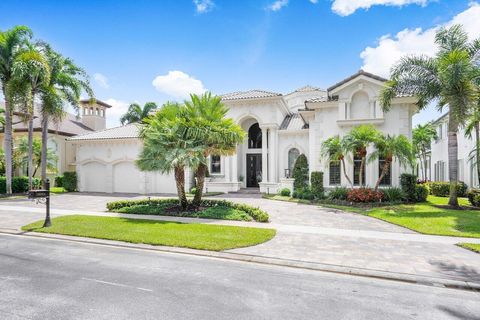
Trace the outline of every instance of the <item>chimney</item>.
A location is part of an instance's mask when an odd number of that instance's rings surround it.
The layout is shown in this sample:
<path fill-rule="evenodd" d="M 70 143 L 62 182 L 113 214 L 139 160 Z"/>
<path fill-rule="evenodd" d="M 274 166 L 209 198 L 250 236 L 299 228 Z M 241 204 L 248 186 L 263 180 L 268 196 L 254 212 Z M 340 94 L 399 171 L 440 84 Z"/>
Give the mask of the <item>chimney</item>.
<path fill-rule="evenodd" d="M 83 124 L 93 130 L 96 131 L 102 130 L 106 128 L 106 110 L 112 106 L 108 104 L 99 100 L 91 100 L 87 99 L 80 101 L 80 112 Z"/>

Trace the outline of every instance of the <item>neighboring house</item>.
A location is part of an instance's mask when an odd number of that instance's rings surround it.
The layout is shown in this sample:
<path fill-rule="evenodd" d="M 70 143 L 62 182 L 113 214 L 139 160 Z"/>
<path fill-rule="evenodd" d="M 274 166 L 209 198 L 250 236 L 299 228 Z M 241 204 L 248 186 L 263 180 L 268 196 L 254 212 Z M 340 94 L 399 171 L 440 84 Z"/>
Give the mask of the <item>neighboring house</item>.
<path fill-rule="evenodd" d="M 57 172 L 60 174 L 66 171 L 70 171 L 75 170 L 74 161 L 75 163 L 75 152 L 73 144 L 67 142 L 67 139 L 74 136 L 93 132 L 97 130 L 105 129 L 106 124 L 105 119 L 105 110 L 111 106 L 97 99 L 96 104 L 91 104 L 89 100 L 82 100 L 80 103 L 80 115 L 78 116 L 67 112 L 64 119 L 58 123 L 50 122 L 49 129 L 48 147 L 57 154 Z M 14 140 L 18 140 L 22 136 L 27 136 L 28 132 L 28 124 L 24 121 L 25 117 L 22 113 L 15 112 L 13 119 Z M 36 111 L 33 123 L 34 133 L 34 137 L 41 138 L 41 115 Z M 3 148 L 4 142 L 4 133 L 0 131 L 0 141 Z M 19 174 L 26 174 L 26 168 L 21 168 Z"/>
<path fill-rule="evenodd" d="M 431 142 L 430 159 L 427 163 L 427 180 L 436 181 L 449 181 L 448 166 L 448 113 L 443 115 L 432 123 L 436 129 L 437 133 L 437 139 Z M 458 180 L 465 182 L 470 187 L 478 187 L 478 179 L 476 169 L 474 162 L 470 160 L 470 153 L 475 147 L 475 140 L 465 137 L 464 129 L 461 128 L 457 134 L 458 144 Z"/>
<path fill-rule="evenodd" d="M 326 139 L 335 135 L 343 136 L 355 126 L 370 123 L 386 134 L 405 135 L 411 139 L 413 113 L 417 113 L 414 97 L 398 97 L 394 99 L 391 110 L 384 114 L 379 104 L 379 94 L 386 79 L 360 70 L 360 71 L 325 90 L 309 86 L 298 89 L 286 95 L 260 90 L 241 91 L 223 95 L 222 102 L 229 107 L 228 117 L 233 118 L 249 135 L 244 143 L 238 146 L 236 156 L 211 156 L 209 166 L 210 175 L 205 185 L 208 191 L 234 192 L 247 187 L 258 188 L 262 192 L 276 193 L 280 187 L 291 187 L 290 173 L 299 154 L 306 154 L 311 171 L 324 171 L 324 184 L 327 188 L 347 184 L 340 166 L 335 163 L 331 165 L 320 158 L 320 145 Z M 151 193 L 176 192 L 173 176 L 139 172 L 134 163 L 142 147 L 137 125 L 128 125 L 68 139 L 77 147 L 76 163 L 80 191 Z M 379 175 L 379 160 L 366 165 L 365 180 L 367 185 L 373 186 Z M 398 186 L 400 173 L 407 171 L 394 161 L 390 174 L 384 181 L 386 185 Z M 360 164 L 358 158 L 347 162 L 347 172 L 352 179 Z M 187 188 L 191 186 L 192 174 L 188 171 Z"/>

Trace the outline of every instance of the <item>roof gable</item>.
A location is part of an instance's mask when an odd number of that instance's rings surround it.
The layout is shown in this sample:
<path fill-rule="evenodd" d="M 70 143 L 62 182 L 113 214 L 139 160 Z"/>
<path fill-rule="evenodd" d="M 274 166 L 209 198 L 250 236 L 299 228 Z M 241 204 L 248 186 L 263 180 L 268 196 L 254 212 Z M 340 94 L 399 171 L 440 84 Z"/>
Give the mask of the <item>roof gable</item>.
<path fill-rule="evenodd" d="M 361 76 L 369 78 L 377 81 L 384 82 L 388 81 L 388 80 L 384 78 L 379 76 L 365 71 L 361 69 L 358 72 L 338 82 L 327 89 L 329 93 L 355 79 Z"/>

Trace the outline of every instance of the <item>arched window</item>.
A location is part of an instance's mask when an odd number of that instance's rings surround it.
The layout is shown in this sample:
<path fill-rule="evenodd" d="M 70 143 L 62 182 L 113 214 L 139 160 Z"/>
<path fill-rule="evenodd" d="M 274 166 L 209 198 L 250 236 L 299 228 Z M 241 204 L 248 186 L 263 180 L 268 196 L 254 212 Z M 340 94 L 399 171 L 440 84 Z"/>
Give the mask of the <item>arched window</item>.
<path fill-rule="evenodd" d="M 297 148 L 293 148 L 289 150 L 288 155 L 288 167 L 290 174 L 291 175 L 294 166 L 297 159 L 300 154 L 299 150 Z"/>
<path fill-rule="evenodd" d="M 257 122 L 256 124 L 251 125 L 248 131 L 248 148 L 251 149 L 255 149 L 262 148 L 262 132 Z"/>

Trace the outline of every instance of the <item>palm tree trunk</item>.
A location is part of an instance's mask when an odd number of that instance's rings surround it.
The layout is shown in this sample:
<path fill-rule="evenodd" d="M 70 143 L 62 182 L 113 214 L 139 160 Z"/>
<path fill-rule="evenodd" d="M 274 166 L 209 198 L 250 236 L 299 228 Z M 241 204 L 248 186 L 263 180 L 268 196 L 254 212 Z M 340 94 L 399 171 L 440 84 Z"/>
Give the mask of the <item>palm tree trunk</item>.
<path fill-rule="evenodd" d="M 342 164 L 344 175 L 347 180 L 352 188 L 353 188 L 353 184 L 351 180 L 347 174 L 346 170 L 346 166 L 344 158 L 341 159 L 342 163 Z"/>
<path fill-rule="evenodd" d="M 453 207 L 459 207 L 458 202 L 456 188 L 458 180 L 458 143 L 457 136 L 458 126 L 458 122 L 451 113 L 449 118 L 448 133 L 448 151 L 449 167 L 448 165 L 449 173 L 450 191 L 449 196 L 449 200 L 448 204 Z"/>
<path fill-rule="evenodd" d="M 5 99 L 5 118 L 4 139 L 5 161 L 6 190 L 6 194 L 12 194 L 12 185 L 13 169 L 12 171 L 13 164 L 12 157 L 13 152 L 12 123 L 12 111 L 8 100 L 9 100 L 6 92 L 5 83 L 2 87 L 2 92 Z"/>
<path fill-rule="evenodd" d="M 28 129 L 28 179 L 28 183 L 29 189 L 32 189 L 32 185 L 33 171 L 33 114 L 29 114 Z"/>
<path fill-rule="evenodd" d="M 378 179 L 377 180 L 375 187 L 375 191 L 378 191 L 378 188 L 380 184 L 382 179 L 384 178 L 387 172 L 390 165 L 390 161 L 385 161 L 383 168 L 382 166 L 382 171 Z"/>
<path fill-rule="evenodd" d="M 41 122 L 42 130 L 42 135 L 41 139 L 42 144 L 41 157 L 41 175 L 42 183 L 46 183 L 45 182 L 47 178 L 47 154 L 48 148 L 47 150 L 48 130 L 48 121 L 49 123 L 48 115 L 43 114 L 42 119 L 42 124 Z"/>
<path fill-rule="evenodd" d="M 174 172 L 177 190 L 177 192 L 179 199 L 179 203 L 180 205 L 183 210 L 187 209 L 188 205 L 188 204 L 185 191 L 185 174 L 184 167 L 183 167 L 177 166 L 179 167 L 175 167 Z"/>
<path fill-rule="evenodd" d="M 205 178 L 207 166 L 204 164 L 200 164 L 197 169 L 196 173 L 197 177 L 197 183 L 195 195 L 193 200 L 193 204 L 196 208 L 200 206 L 203 193 L 204 184 L 205 182 Z"/>
<path fill-rule="evenodd" d="M 423 155 L 419 155 L 419 161 L 420 159 L 419 163 L 420 167 L 419 171 L 421 172 L 422 180 L 426 180 L 426 176 L 424 170 L 424 159 Z M 418 171 L 417 174 L 418 176 Z"/>
<path fill-rule="evenodd" d="M 365 163 L 366 157 L 364 157 L 366 156 L 362 157 L 360 166 L 359 175 L 359 183 L 360 187 L 362 187 L 364 186 L 363 175 Z"/>
<path fill-rule="evenodd" d="M 476 146 L 476 160 L 475 162 L 477 174 L 477 185 L 480 186 L 480 162 L 479 164 L 480 158 L 480 124 L 478 121 L 475 125 Z"/>

